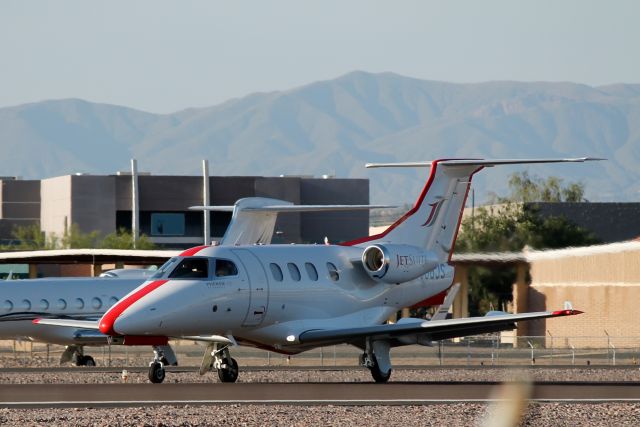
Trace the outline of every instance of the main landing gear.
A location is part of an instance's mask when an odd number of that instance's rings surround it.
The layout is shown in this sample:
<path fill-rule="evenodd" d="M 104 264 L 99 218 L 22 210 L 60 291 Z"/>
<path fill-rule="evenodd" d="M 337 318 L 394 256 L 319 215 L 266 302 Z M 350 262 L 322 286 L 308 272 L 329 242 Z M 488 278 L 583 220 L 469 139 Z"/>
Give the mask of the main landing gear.
<path fill-rule="evenodd" d="M 60 361 L 61 364 L 71 361 L 75 366 L 85 366 L 92 367 L 96 366 L 95 360 L 89 355 L 84 355 L 83 350 L 83 346 L 71 345 L 66 346 L 65 350 L 61 356 Z"/>
<path fill-rule="evenodd" d="M 239 370 L 237 361 L 231 357 L 228 344 L 214 343 L 210 343 L 207 347 L 204 354 L 202 363 L 199 372 L 200 376 L 211 370 L 217 370 L 218 376 L 221 382 L 236 382 L 239 374 Z"/>
<path fill-rule="evenodd" d="M 388 341 L 372 341 L 367 338 L 365 351 L 360 358 L 360 364 L 369 369 L 373 378 L 376 383 L 384 383 L 388 382 L 392 372 L 390 360 L 390 347 Z"/>

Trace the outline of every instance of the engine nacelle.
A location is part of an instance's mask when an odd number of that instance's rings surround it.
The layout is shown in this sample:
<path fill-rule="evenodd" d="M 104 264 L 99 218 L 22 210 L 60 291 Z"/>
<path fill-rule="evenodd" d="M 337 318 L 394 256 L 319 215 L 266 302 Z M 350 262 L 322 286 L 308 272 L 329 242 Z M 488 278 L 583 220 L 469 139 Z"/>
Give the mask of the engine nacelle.
<path fill-rule="evenodd" d="M 435 253 L 425 250 L 421 248 L 409 245 L 385 244 L 376 244 L 366 248 L 363 253 L 362 258 L 362 262 L 365 270 L 372 279 L 391 284 L 397 284 L 415 279 L 432 270 L 438 265 L 439 261 Z"/>

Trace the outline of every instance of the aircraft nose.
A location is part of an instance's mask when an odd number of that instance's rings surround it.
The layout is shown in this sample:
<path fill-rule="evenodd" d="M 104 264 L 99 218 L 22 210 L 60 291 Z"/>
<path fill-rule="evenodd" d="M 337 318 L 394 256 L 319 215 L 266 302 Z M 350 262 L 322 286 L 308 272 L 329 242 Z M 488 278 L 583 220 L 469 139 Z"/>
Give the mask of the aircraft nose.
<path fill-rule="evenodd" d="M 130 307 L 151 292 L 164 284 L 168 280 L 156 280 L 142 286 L 126 296 L 109 309 L 101 318 L 99 324 L 99 328 L 102 333 L 108 335 L 125 335 L 131 333 L 128 331 L 136 323 L 135 318 L 140 317 L 136 315 L 137 311 L 131 313 Z M 129 311 L 128 315 L 124 317 L 125 311 Z M 125 317 L 129 319 L 122 321 Z"/>

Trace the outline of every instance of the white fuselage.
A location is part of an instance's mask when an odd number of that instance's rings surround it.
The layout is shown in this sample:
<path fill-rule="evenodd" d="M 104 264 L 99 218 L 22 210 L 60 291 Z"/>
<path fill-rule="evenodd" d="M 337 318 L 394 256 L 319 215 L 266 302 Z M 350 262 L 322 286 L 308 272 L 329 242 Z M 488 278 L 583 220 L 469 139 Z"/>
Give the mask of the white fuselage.
<path fill-rule="evenodd" d="M 217 335 L 231 336 L 239 342 L 289 352 L 305 350 L 286 341 L 287 336 L 299 334 L 302 330 L 380 325 L 398 310 L 440 293 L 452 284 L 453 268 L 444 262 L 429 272 L 413 280 L 398 284 L 388 284 L 373 280 L 363 269 L 360 259 L 363 251 L 362 247 L 310 245 L 272 245 L 265 246 L 209 247 L 196 254 L 191 258 L 208 258 L 211 267 L 208 276 L 199 279 L 185 278 L 169 278 L 170 271 L 144 284 L 122 301 L 130 299 L 131 303 L 114 321 L 113 328 L 118 335 L 164 335 L 168 336 Z M 237 275 L 216 276 L 214 269 L 217 259 L 229 260 L 237 266 Z M 145 294 L 144 289 L 154 289 Z"/>
<path fill-rule="evenodd" d="M 54 278 L 50 279 L 18 280 L 0 281 L 0 339 L 12 339 L 19 338 L 64 345 L 77 344 L 106 344 L 106 336 L 101 337 L 98 332 L 94 338 L 80 338 L 75 328 L 52 326 L 41 326 L 33 324 L 34 319 L 43 318 L 99 319 L 106 310 L 112 306 L 126 294 L 139 285 L 145 279 L 93 278 Z"/>

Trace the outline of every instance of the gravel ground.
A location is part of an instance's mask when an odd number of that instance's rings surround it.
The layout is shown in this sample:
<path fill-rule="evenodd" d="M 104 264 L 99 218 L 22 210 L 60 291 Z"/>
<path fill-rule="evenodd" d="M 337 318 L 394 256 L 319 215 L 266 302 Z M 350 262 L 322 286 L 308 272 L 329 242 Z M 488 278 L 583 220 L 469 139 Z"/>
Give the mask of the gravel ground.
<path fill-rule="evenodd" d="M 161 407 L 147 408 L 128 408 L 106 409 L 100 408 L 8 410 L 0 408 L 0 424 L 12 425 L 83 426 L 105 425 L 134 426 L 256 425 L 283 426 L 299 426 L 318 425 L 339 426 L 362 425 L 371 426 L 406 425 L 439 426 L 443 425 L 458 426 L 478 425 L 486 415 L 487 405 L 461 404 L 413 406 L 317 406 L 249 405 Z M 640 405 L 617 404 L 530 404 L 519 425 L 528 426 L 636 426 L 640 424 Z"/>
<path fill-rule="evenodd" d="M 392 374 L 391 381 L 496 381 L 528 379 L 535 381 L 640 381 L 640 368 L 575 368 L 571 369 L 535 368 L 516 369 L 504 368 L 484 368 L 433 368 L 420 370 L 396 369 Z M 369 370 L 355 368 L 347 370 L 279 370 L 241 371 L 237 382 L 372 382 Z M 107 383 L 119 383 L 123 381 L 121 372 L 88 372 L 87 368 L 78 367 L 76 371 L 26 372 L 0 372 L 0 384 L 55 383 L 73 383 L 84 384 Z M 218 382 L 217 374 L 213 371 L 201 377 L 195 372 L 168 372 L 165 382 L 200 382 Z M 129 372 L 128 383 L 148 383 L 146 372 Z"/>
<path fill-rule="evenodd" d="M 487 414 L 487 405 L 458 403 L 417 406 L 343 406 L 329 405 L 307 406 L 276 405 L 168 406 L 133 408 L 0 409 L 0 425 L 94 426 L 99 425 L 138 426 L 253 425 L 295 426 L 318 425 L 342 426 L 351 425 L 426 425 L 447 425 L 456 426 L 479 425 Z M 614 368 L 610 369 L 588 368 L 559 369 L 537 368 L 514 369 L 478 367 L 465 369 L 435 368 L 420 370 L 396 369 L 392 376 L 392 381 L 500 381 L 526 377 L 540 381 L 640 381 L 640 368 Z M 611 403 L 607 404 L 536 404 L 529 404 L 521 421 L 522 426 L 640 426 L 640 404 Z M 364 369 L 347 370 L 273 370 L 241 372 L 239 382 L 371 382 L 370 374 Z M 122 383 L 121 373 L 92 373 L 81 367 L 71 372 L 42 372 L 0 373 L 0 384 L 18 383 Z M 210 373 L 202 377 L 192 372 L 167 374 L 167 382 L 218 382 L 217 374 Z M 146 372 L 130 372 L 128 382 L 147 383 Z"/>

